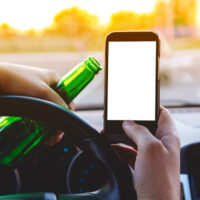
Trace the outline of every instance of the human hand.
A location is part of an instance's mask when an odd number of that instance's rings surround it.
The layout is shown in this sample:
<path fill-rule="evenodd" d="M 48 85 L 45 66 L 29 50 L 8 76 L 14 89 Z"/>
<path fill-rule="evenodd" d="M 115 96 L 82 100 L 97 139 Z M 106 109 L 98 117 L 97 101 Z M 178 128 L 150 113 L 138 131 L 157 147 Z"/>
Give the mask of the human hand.
<path fill-rule="evenodd" d="M 0 63 L 0 92 L 4 94 L 11 94 L 29 96 L 44 99 L 58 104 L 68 108 L 72 110 L 74 110 L 74 106 L 73 102 L 67 106 L 67 105 L 64 101 L 51 87 L 51 86 L 55 86 L 58 81 L 59 81 L 60 77 L 55 71 L 45 69 L 34 67 L 15 64 Z M 53 137 L 48 141 L 48 145 L 52 145 L 60 141 L 64 133 L 58 130 L 58 134 Z"/>
<path fill-rule="evenodd" d="M 136 158 L 134 169 L 134 185 L 137 193 L 138 199 L 147 200 L 145 199 L 151 200 L 151 199 L 155 200 L 159 199 L 166 200 L 172 199 L 176 200 L 180 199 L 180 142 L 176 128 L 174 122 L 169 113 L 165 108 L 161 107 L 160 110 L 160 115 L 158 123 L 158 127 L 155 136 L 152 135 L 148 130 L 148 129 L 131 121 L 125 121 L 123 124 L 123 128 L 127 136 L 137 144 L 138 150 L 138 154 Z"/>

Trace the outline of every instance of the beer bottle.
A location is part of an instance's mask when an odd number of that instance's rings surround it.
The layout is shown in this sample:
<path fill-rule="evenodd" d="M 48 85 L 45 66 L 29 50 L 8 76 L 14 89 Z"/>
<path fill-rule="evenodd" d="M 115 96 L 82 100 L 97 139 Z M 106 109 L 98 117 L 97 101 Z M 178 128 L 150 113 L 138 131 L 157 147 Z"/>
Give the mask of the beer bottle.
<path fill-rule="evenodd" d="M 32 149 L 38 146 L 41 142 L 45 142 L 51 136 L 56 134 L 56 129 L 52 126 L 46 126 L 40 122 L 33 120 L 25 118 L 12 116 L 5 116 L 0 118 L 0 165 L 15 167 Z M 81 63 L 74 67 L 70 72 L 63 76 L 54 89 L 55 89 L 68 105 L 89 83 L 90 83 L 95 76 L 102 68 L 98 61 L 93 57 L 89 57 Z"/>
<path fill-rule="evenodd" d="M 61 78 L 56 87 L 56 90 L 65 101 L 68 104 L 85 88 L 94 77 L 101 69 L 101 67 L 98 61 L 93 57 L 90 57 L 87 59 L 82 63 L 78 65 L 68 73 Z"/>

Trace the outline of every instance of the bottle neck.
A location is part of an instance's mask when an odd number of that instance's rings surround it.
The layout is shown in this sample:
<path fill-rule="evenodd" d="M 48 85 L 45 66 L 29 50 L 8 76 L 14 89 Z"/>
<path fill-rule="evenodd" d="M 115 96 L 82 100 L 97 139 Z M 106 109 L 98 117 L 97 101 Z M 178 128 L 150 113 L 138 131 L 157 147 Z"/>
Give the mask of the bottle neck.
<path fill-rule="evenodd" d="M 86 60 L 85 60 L 84 64 L 92 71 L 96 74 L 98 74 L 99 71 L 103 69 L 102 68 L 99 62 L 93 57 L 90 57 Z"/>

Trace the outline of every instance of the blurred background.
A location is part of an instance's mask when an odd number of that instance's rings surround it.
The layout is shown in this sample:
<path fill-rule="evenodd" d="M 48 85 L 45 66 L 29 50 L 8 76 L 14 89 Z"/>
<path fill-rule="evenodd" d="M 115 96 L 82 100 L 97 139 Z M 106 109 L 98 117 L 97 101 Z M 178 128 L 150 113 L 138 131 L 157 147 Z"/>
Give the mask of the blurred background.
<path fill-rule="evenodd" d="M 61 76 L 89 55 L 95 56 L 104 67 L 104 59 L 105 37 L 109 32 L 116 31 L 153 30 L 159 34 L 161 41 L 161 56 L 160 65 L 161 87 L 161 104 L 171 106 L 196 104 L 200 104 L 200 0 L 123 0 L 119 1 L 113 0 L 105 1 L 83 0 L 13 0 L 0 0 L 0 62 L 7 62 L 23 64 L 52 69 L 56 70 Z M 102 71 L 85 91 L 76 99 L 77 108 L 103 108 L 103 81 L 104 75 Z"/>

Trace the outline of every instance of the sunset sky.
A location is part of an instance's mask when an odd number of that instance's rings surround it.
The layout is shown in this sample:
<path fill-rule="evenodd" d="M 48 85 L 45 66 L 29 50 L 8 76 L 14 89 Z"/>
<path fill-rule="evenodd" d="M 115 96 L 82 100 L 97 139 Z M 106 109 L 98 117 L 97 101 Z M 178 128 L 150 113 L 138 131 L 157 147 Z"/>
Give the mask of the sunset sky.
<path fill-rule="evenodd" d="M 157 0 L 100 0 L 102 1 L 96 0 L 0 0 L 0 24 L 7 23 L 16 28 L 22 30 L 31 29 L 29 28 L 41 29 L 51 24 L 54 16 L 60 11 L 66 8 L 69 8 L 73 6 L 77 6 L 83 9 L 85 9 L 92 13 L 97 15 L 102 23 L 106 23 L 109 19 L 110 15 L 115 12 L 121 10 L 131 10 L 135 11 L 139 13 L 146 12 L 150 12 L 153 8 Z"/>
<path fill-rule="evenodd" d="M 77 6 L 88 11 L 93 14 L 97 15 L 102 23 L 107 23 L 112 13 L 116 12 L 120 10 L 131 10 L 140 13 L 147 13 L 152 11 L 157 0 L 96 0 L 0 0 L 0 24 L 4 23 L 8 23 L 12 26 L 21 30 L 26 30 L 32 28 L 37 29 L 41 29 L 51 24 L 54 16 L 60 11 L 64 9 L 69 8 L 73 6 Z M 200 12 L 198 12 L 198 21 L 200 25 Z M 199 6 L 200 4 L 200 0 L 198 0 Z"/>

